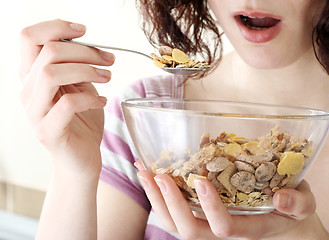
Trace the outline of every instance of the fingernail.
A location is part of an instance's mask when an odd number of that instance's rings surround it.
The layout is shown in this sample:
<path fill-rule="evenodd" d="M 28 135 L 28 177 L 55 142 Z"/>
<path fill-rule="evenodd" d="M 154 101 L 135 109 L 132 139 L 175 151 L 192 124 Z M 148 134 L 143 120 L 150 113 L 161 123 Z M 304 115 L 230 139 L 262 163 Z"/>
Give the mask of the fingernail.
<path fill-rule="evenodd" d="M 196 189 L 198 197 L 199 196 L 206 196 L 207 192 L 205 185 L 200 179 L 195 179 L 194 182 Z"/>
<path fill-rule="evenodd" d="M 72 30 L 80 32 L 84 32 L 86 31 L 86 27 L 84 25 L 75 23 L 71 23 L 70 25 L 71 29 L 74 29 Z"/>
<path fill-rule="evenodd" d="M 111 76 L 111 72 L 107 70 L 101 69 L 95 68 L 97 69 L 95 69 L 98 74 L 102 77 L 106 78 L 110 78 Z"/>
<path fill-rule="evenodd" d="M 99 52 L 102 58 L 106 61 L 114 61 L 114 55 L 111 53 L 110 53 L 103 51 L 99 50 Z"/>
<path fill-rule="evenodd" d="M 146 179 L 142 176 L 141 176 L 139 172 L 137 174 L 139 178 L 139 179 L 145 190 L 147 190 L 149 187 L 149 185 Z"/>
<path fill-rule="evenodd" d="M 162 194 L 166 194 L 167 192 L 167 188 L 163 181 L 159 178 L 156 176 L 154 178 L 157 184 L 160 189 Z"/>
<path fill-rule="evenodd" d="M 288 194 L 284 193 L 279 193 L 278 197 L 278 201 L 280 208 L 286 208 L 290 207 L 291 203 L 291 198 Z"/>

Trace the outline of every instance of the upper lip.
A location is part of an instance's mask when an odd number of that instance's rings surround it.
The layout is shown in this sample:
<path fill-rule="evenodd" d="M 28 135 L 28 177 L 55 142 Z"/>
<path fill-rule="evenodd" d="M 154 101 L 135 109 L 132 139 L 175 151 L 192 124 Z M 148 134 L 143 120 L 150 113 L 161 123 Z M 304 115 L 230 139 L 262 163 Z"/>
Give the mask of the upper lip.
<path fill-rule="evenodd" d="M 237 16 L 238 16 L 242 15 L 248 17 L 259 17 L 257 18 L 266 17 L 270 17 L 275 19 L 282 20 L 282 18 L 273 14 L 261 12 L 255 11 L 241 10 L 243 11 L 238 11 L 234 13 L 235 18 Z"/>

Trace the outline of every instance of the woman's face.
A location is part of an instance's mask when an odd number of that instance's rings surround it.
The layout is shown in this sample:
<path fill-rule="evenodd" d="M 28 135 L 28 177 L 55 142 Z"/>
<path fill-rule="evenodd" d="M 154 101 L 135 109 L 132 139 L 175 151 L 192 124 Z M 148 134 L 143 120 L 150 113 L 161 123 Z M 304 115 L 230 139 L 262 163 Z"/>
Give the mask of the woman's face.
<path fill-rule="evenodd" d="M 211 8 L 224 32 L 238 53 L 249 65 L 259 68 L 278 68 L 287 66 L 298 59 L 312 48 L 312 30 L 317 21 L 326 0 L 229 0 L 208 0 Z"/>

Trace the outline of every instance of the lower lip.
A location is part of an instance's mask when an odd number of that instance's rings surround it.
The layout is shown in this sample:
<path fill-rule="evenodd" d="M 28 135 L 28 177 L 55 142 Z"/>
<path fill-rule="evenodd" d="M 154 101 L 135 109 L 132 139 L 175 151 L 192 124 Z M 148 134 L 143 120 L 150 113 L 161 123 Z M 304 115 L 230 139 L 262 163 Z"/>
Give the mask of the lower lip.
<path fill-rule="evenodd" d="M 278 35 L 282 28 L 282 22 L 280 21 L 279 23 L 272 27 L 266 29 L 260 30 L 254 30 L 249 28 L 243 24 L 239 16 L 235 16 L 235 20 L 242 35 L 246 40 L 255 43 L 264 43 L 269 41 L 273 39 Z"/>

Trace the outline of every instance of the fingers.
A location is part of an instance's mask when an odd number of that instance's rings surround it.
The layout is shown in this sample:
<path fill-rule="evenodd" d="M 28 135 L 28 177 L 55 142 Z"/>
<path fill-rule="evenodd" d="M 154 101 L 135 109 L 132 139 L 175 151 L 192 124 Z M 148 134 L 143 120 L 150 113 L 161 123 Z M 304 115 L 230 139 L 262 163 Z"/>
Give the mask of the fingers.
<path fill-rule="evenodd" d="M 76 84 L 82 82 L 88 82 L 105 83 L 109 81 L 111 77 L 111 73 L 107 70 L 99 69 L 83 64 L 78 64 L 68 63 L 66 64 L 57 64 L 47 65 L 42 71 L 37 82 L 33 87 L 33 91 L 27 93 L 31 94 L 31 97 L 25 96 L 26 101 L 25 99 L 24 103 L 28 105 L 27 109 L 28 117 L 31 123 L 35 123 L 40 121 L 47 113 L 54 104 L 54 98 L 60 86 L 66 86 L 72 84 Z"/>
<path fill-rule="evenodd" d="M 203 179 L 197 179 L 193 182 L 195 183 L 197 193 L 203 210 L 209 222 L 211 230 L 215 235 L 219 237 L 223 237 L 232 236 L 233 232 L 234 221 L 232 217 L 228 212 L 222 202 L 217 192 L 210 182 Z M 225 219 L 225 221 L 221 221 L 221 219 Z"/>
<path fill-rule="evenodd" d="M 274 215 L 266 214 L 250 216 L 236 215 L 230 215 L 227 209 L 222 202 L 217 192 L 210 182 L 204 179 L 196 179 L 194 182 L 200 203 L 210 226 L 210 228 L 214 236 L 221 238 L 244 238 L 257 239 L 265 233 L 272 233 L 274 219 L 278 219 L 280 217 Z M 276 229 L 280 228 L 279 224 L 275 224 Z"/>
<path fill-rule="evenodd" d="M 109 81 L 111 77 L 111 72 L 107 70 L 97 68 L 90 65 L 107 66 L 111 66 L 114 62 L 114 55 L 97 49 L 59 41 L 61 39 L 70 39 L 82 36 L 85 32 L 85 26 L 60 20 L 55 20 L 37 24 L 27 28 L 22 31 L 22 54 L 21 73 L 25 80 L 21 95 L 22 102 L 27 108 L 27 114 L 30 121 L 37 131 L 39 138 L 42 142 L 58 140 L 60 135 L 67 134 L 71 129 L 78 129 L 69 123 L 73 120 L 76 122 L 80 121 L 86 124 L 82 127 L 90 128 L 89 120 L 92 122 L 93 117 L 91 113 L 97 115 L 95 111 L 89 111 L 89 113 L 81 114 L 76 118 L 75 115 L 90 109 L 101 108 L 105 106 L 106 99 L 98 96 L 97 91 L 91 83 L 105 83 Z M 87 116 L 84 120 L 81 116 Z"/>
<path fill-rule="evenodd" d="M 176 226 L 175 225 L 169 212 L 158 186 L 157 185 L 153 178 L 152 174 L 145 170 L 141 170 L 138 174 L 139 178 L 150 201 L 155 212 L 160 218 L 163 224 L 167 230 L 173 232 L 177 232 Z M 136 163 L 137 167 L 141 167 L 139 163 Z"/>
<path fill-rule="evenodd" d="M 146 190 L 147 195 L 149 198 L 153 208 L 156 213 L 162 220 L 162 222 L 167 230 L 173 232 L 177 232 L 181 235 L 183 239 L 199 239 L 201 236 L 205 239 L 211 239 L 215 237 L 210 230 L 207 220 L 201 219 L 195 218 L 195 217 L 190 207 L 177 186 L 173 180 L 169 176 L 162 174 L 159 175 L 155 176 L 153 181 L 152 175 L 148 180 L 148 181 L 153 183 Z M 143 174 L 147 171 L 140 171 L 139 176 Z M 155 184 L 154 180 L 157 182 Z"/>
<path fill-rule="evenodd" d="M 43 45 L 47 42 L 52 40 L 69 39 L 79 37 L 85 33 L 86 29 L 84 25 L 56 19 L 57 20 L 44 21 L 28 27 L 24 28 L 21 33 L 23 41 L 27 41 L 31 44 L 38 45 Z"/>
<path fill-rule="evenodd" d="M 22 58 L 21 70 L 24 76 L 27 75 L 27 76 L 21 96 L 23 103 L 29 102 L 29 99 L 36 85 L 42 83 L 44 76 L 48 77 L 50 72 L 51 73 L 55 71 L 49 71 L 55 68 L 49 65 L 60 63 L 79 63 L 106 66 L 111 66 L 114 62 L 114 55 L 97 49 L 73 44 L 55 41 L 64 38 L 71 38 L 81 36 L 84 34 L 85 28 L 84 26 L 60 20 L 55 20 L 53 21 L 43 22 L 27 28 L 22 31 Z M 73 67 L 70 71 L 74 71 Z M 64 81 L 63 84 L 67 84 Z"/>
<path fill-rule="evenodd" d="M 114 54 L 108 53 L 94 49 L 73 44 L 57 42 L 58 43 L 53 42 L 46 45 L 37 58 L 33 66 L 33 70 L 27 79 L 21 94 L 22 102 L 29 106 L 28 115 L 32 123 L 41 118 L 47 113 L 52 105 L 53 99 L 59 87 L 61 86 L 83 82 L 88 82 L 105 83 L 110 80 L 111 74 L 108 70 L 99 69 L 92 67 L 86 64 L 101 65 L 112 65 L 114 61 Z"/>
<path fill-rule="evenodd" d="M 66 42 L 52 42 L 54 41 L 45 43 L 45 44 L 36 61 L 38 65 L 38 62 L 47 64 L 58 63 L 69 63 L 67 62 L 92 64 L 96 65 L 111 66 L 114 62 L 115 58 L 113 54 L 95 48 L 83 46 Z"/>
<path fill-rule="evenodd" d="M 214 234 L 219 237 L 259 237 L 285 231 L 297 223 L 296 219 L 304 219 L 312 215 L 315 210 L 315 203 L 314 198 L 307 183 L 304 181 L 295 189 L 280 189 L 275 195 L 273 199 L 273 204 L 280 213 L 273 212 L 273 213 L 250 216 L 234 215 L 229 214 L 220 200 L 216 191 L 209 181 L 202 179 L 196 179 L 195 184 L 197 193 L 203 210 L 209 223 L 211 229 Z M 284 217 L 282 213 L 286 214 Z"/>
<path fill-rule="evenodd" d="M 313 214 L 315 209 L 315 204 L 313 196 L 307 183 L 303 181 L 296 189 L 283 189 L 278 191 L 274 197 L 274 206 L 282 213 L 275 211 L 268 214 L 252 215 L 248 216 L 240 215 L 230 215 L 221 200 L 215 189 L 208 180 L 198 179 L 194 181 L 196 189 L 206 220 L 196 218 L 199 214 L 193 214 L 190 208 L 176 184 L 169 176 L 163 175 L 158 175 L 154 178 L 157 184 L 155 184 L 151 174 L 144 170 L 139 173 L 146 179 L 144 174 L 147 173 L 148 185 L 146 192 L 150 200 L 155 211 L 161 219 L 165 221 L 167 229 L 176 230 L 185 238 L 215 239 L 225 237 L 257 239 L 266 236 L 274 235 L 290 229 L 298 223 L 297 219 L 303 219 Z M 290 197 L 289 201 L 284 200 L 282 196 L 278 194 L 286 194 Z M 281 213 L 287 214 L 284 217 Z"/>
<path fill-rule="evenodd" d="M 57 139 L 61 138 L 60 134 L 66 134 L 67 127 L 72 120 L 75 114 L 86 111 L 90 109 L 103 108 L 106 104 L 106 98 L 94 95 L 89 93 L 83 92 L 75 93 L 65 94 L 53 107 L 46 116 L 42 119 L 42 123 L 39 125 L 38 134 L 39 140 L 46 145 L 50 144 L 44 141 L 47 139 Z"/>
<path fill-rule="evenodd" d="M 276 209 L 282 213 L 290 216 L 295 219 L 304 219 L 308 217 L 314 213 L 316 206 L 315 200 L 313 195 L 307 182 L 303 180 L 296 189 L 282 189 L 275 193 L 273 199 L 273 203 Z"/>
<path fill-rule="evenodd" d="M 207 220 L 196 218 L 187 202 L 183 196 L 180 190 L 177 186 L 173 179 L 166 175 L 161 174 L 154 177 L 157 183 L 165 200 L 166 205 L 179 233 L 184 239 L 213 239 L 214 235 L 211 231 Z"/>
<path fill-rule="evenodd" d="M 157 175 L 155 178 L 156 182 L 159 187 L 164 198 L 170 214 L 178 230 L 182 234 L 191 231 L 192 226 L 197 227 L 197 222 L 190 208 L 179 189 L 177 187 L 175 183 L 171 178 L 166 175 Z"/>
<path fill-rule="evenodd" d="M 43 79 L 41 78 L 45 75 L 47 77 L 49 72 L 54 68 L 48 65 L 60 63 L 80 63 L 96 65 L 109 66 L 113 64 L 115 58 L 113 54 L 102 51 L 95 49 L 74 44 L 59 42 L 51 42 L 46 44 L 36 59 L 33 65 L 32 69 L 27 78 L 25 82 L 21 97 L 22 97 L 22 102 L 27 102 L 33 90 L 35 84 L 39 84 Z M 38 83 L 35 79 L 39 79 Z M 74 69 L 70 69 L 71 72 Z"/>
<path fill-rule="evenodd" d="M 86 27 L 82 25 L 65 21 L 59 20 L 54 20 L 52 21 L 48 21 L 36 24 L 23 29 L 21 32 L 21 64 L 20 73 L 22 77 L 26 76 L 30 69 L 33 63 L 41 50 L 43 45 L 48 42 L 63 39 L 68 39 L 80 37 L 84 35 L 86 30 Z"/>

